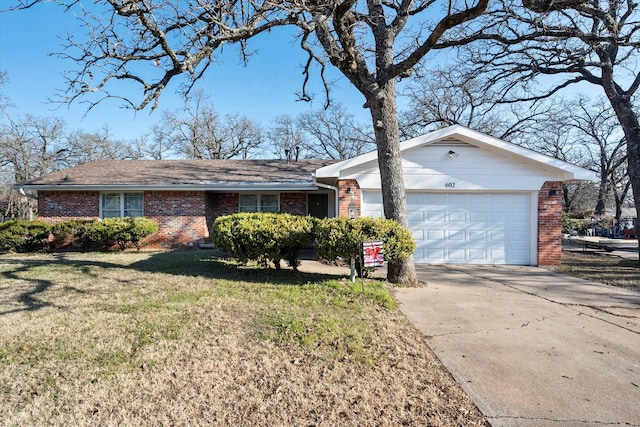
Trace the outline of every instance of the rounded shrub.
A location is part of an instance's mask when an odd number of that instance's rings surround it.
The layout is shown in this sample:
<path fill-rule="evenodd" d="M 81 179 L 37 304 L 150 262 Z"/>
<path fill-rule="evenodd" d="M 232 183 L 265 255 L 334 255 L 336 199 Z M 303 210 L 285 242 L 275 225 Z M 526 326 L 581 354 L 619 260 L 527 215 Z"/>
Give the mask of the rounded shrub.
<path fill-rule="evenodd" d="M 126 248 L 128 244 L 133 244 L 139 251 L 140 247 L 140 241 L 145 237 L 157 233 L 158 229 L 158 225 L 156 221 L 141 217 L 127 217 L 123 218 L 106 218 L 102 220 L 87 224 L 84 228 L 83 238 L 92 242 L 106 246 L 116 243 L 122 251 Z"/>
<path fill-rule="evenodd" d="M 383 241 L 383 246 L 385 261 L 397 261 L 405 259 L 412 255 L 415 249 L 416 245 L 409 229 L 403 226 L 394 220 L 382 218 L 361 217 L 354 219 L 342 217 L 326 218 L 320 221 L 316 228 L 315 248 L 319 256 L 327 260 L 333 261 L 339 258 L 346 260 L 355 260 L 359 266 L 363 243 L 367 241 Z"/>
<path fill-rule="evenodd" d="M 38 220 L 29 220 L 17 219 L 0 223 L 0 246 L 4 249 L 9 251 L 28 252 L 47 250 L 49 246 L 50 234 L 52 225 L 46 222 Z"/>
<path fill-rule="evenodd" d="M 256 261 L 264 266 L 268 266 L 269 261 L 273 263 L 276 269 L 280 269 L 280 262 L 283 258 L 295 270 L 299 264 L 299 252 L 305 247 L 310 246 L 313 241 L 313 234 L 315 222 L 315 218 L 299 216 L 283 213 L 239 213 L 216 218 L 212 226 L 211 233 L 212 241 L 216 248 L 236 258 L 239 262 L 244 264 L 250 261 Z"/>

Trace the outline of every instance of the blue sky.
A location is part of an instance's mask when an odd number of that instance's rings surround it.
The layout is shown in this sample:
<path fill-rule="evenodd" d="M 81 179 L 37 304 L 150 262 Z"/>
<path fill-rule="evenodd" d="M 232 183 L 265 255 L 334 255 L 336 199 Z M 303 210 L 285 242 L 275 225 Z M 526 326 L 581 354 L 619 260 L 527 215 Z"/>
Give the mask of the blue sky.
<path fill-rule="evenodd" d="M 177 85 L 167 87 L 161 99 L 159 109 L 150 114 L 149 110 L 136 112 L 121 108 L 119 103 L 109 100 L 87 113 L 86 106 L 77 102 L 69 106 L 47 103 L 66 87 L 62 74 L 65 70 L 76 67 L 72 63 L 49 54 L 62 51 L 63 35 L 82 31 L 80 24 L 72 14 L 50 4 L 45 4 L 25 11 L 6 13 L 0 13 L 0 69 L 8 74 L 9 81 L 1 89 L 13 102 L 15 115 L 31 114 L 35 116 L 64 118 L 68 131 L 78 129 L 93 132 L 107 124 L 114 137 L 130 140 L 149 132 L 152 124 L 160 120 L 162 110 L 177 110 L 183 106 L 182 99 L 176 95 Z M 319 84 L 314 88 L 318 95 L 313 103 L 298 102 L 296 96 L 302 85 L 301 65 L 305 58 L 300 48 L 293 43 L 290 35 L 273 33 L 259 39 L 252 47 L 258 51 L 246 68 L 232 49 L 226 49 L 219 64 L 212 65 L 199 85 L 221 114 L 243 114 L 267 126 L 272 118 L 280 114 L 294 115 L 301 111 L 321 108 L 324 101 Z M 368 111 L 362 108 L 365 99 L 334 69 L 328 76 L 334 83 L 332 98 L 342 102 L 360 121 L 369 121 Z"/>
<path fill-rule="evenodd" d="M 8 74 L 9 82 L 1 89 L 15 104 L 14 116 L 29 114 L 41 117 L 59 117 L 65 119 L 67 131 L 78 129 L 94 132 L 107 125 L 115 139 L 132 140 L 150 132 L 151 126 L 160 120 L 163 110 L 177 111 L 184 106 L 182 98 L 176 94 L 178 87 L 177 82 L 165 89 L 158 109 L 151 114 L 149 109 L 137 112 L 121 108 L 121 103 L 109 99 L 87 113 L 87 105 L 76 102 L 70 106 L 46 103 L 67 87 L 62 75 L 65 70 L 78 68 L 74 63 L 49 54 L 62 51 L 63 37 L 68 33 L 74 34 L 85 31 L 72 13 L 63 13 L 63 9 L 48 2 L 25 11 L 6 13 L 0 13 L 0 69 Z M 313 91 L 318 95 L 313 103 L 297 101 L 296 93 L 300 91 L 303 79 L 301 66 L 307 57 L 294 41 L 293 36 L 278 29 L 253 41 L 249 47 L 259 52 L 250 59 L 248 66 L 243 65 L 233 48 L 226 47 L 218 63 L 212 65 L 198 84 L 221 115 L 239 114 L 252 118 L 267 128 L 272 119 L 281 114 L 295 115 L 302 111 L 321 108 L 325 102 L 318 76 Z M 333 82 L 332 99 L 341 102 L 360 122 L 369 123 L 369 111 L 362 108 L 365 98 L 337 71 L 328 65 L 327 78 Z M 564 95 L 574 94 L 579 90 L 591 95 L 600 95 L 596 87 L 583 85 L 564 91 Z M 399 108 L 406 104 L 406 100 L 399 99 Z M 1 8 L 9 0 L 0 0 Z M 431 55 L 429 61 L 435 60 Z"/>

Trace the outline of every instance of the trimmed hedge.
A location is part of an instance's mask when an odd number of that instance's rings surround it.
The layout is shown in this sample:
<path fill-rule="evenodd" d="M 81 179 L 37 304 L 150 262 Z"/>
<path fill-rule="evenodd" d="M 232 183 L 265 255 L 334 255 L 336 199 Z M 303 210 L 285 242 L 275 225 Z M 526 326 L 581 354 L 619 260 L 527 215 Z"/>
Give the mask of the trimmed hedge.
<path fill-rule="evenodd" d="M 386 261 L 397 261 L 409 257 L 415 249 L 415 243 L 409 230 L 395 221 L 382 218 L 361 217 L 356 219 L 350 219 L 342 217 L 318 219 L 281 213 L 239 213 L 216 218 L 211 230 L 211 238 L 216 248 L 231 255 L 241 263 L 245 264 L 250 261 L 256 261 L 266 267 L 271 261 L 276 269 L 280 269 L 280 261 L 284 258 L 295 270 L 300 262 L 298 258 L 300 250 L 314 243 L 318 254 L 323 258 L 332 261 L 338 258 L 360 261 L 363 241 L 382 241 Z"/>
<path fill-rule="evenodd" d="M 54 239 L 52 245 L 54 249 L 59 249 L 70 245 L 79 244 L 84 247 L 84 233 L 87 227 L 96 222 L 98 220 L 90 219 L 73 219 L 54 224 L 51 230 Z"/>
<path fill-rule="evenodd" d="M 226 216 L 218 217 L 213 224 L 211 231 L 212 242 L 218 249 L 231 255 L 244 265 L 250 261 L 256 261 L 266 267 L 269 262 L 273 263 L 276 269 L 280 269 L 280 262 L 283 258 L 289 265 L 295 269 L 300 265 L 299 254 L 302 248 L 312 245 L 314 234 L 314 227 L 317 220 L 311 217 L 297 216 L 284 213 L 239 213 Z"/>
<path fill-rule="evenodd" d="M 158 225 L 155 221 L 141 217 L 126 217 L 124 218 L 106 218 L 100 221 L 91 222 L 85 225 L 82 236 L 83 239 L 101 245 L 108 246 L 113 243 L 117 244 L 123 251 L 128 244 L 133 244 L 139 251 L 140 247 L 140 239 L 158 232 Z"/>
<path fill-rule="evenodd" d="M 51 247 L 58 249 L 65 247 L 70 241 L 79 242 L 85 247 L 89 242 L 98 247 L 108 247 L 116 243 L 123 251 L 130 243 L 140 250 L 140 240 L 145 237 L 157 233 L 158 225 L 155 221 L 140 217 L 134 218 L 110 218 L 99 221 L 74 219 L 61 222 L 54 225 L 43 221 L 36 220 L 30 221 L 18 219 L 0 223 L 0 246 L 6 250 L 22 252 L 45 251 Z"/>
<path fill-rule="evenodd" d="M 25 252 L 42 251 L 48 249 L 52 225 L 46 222 L 37 220 L 32 221 L 20 219 L 16 219 L 0 223 L 0 247 L 9 251 Z"/>
<path fill-rule="evenodd" d="M 335 218 L 326 218 L 320 221 L 316 228 L 316 234 L 315 247 L 318 255 L 327 260 L 333 261 L 339 258 L 346 260 L 355 260 L 358 265 L 361 274 L 362 270 L 359 264 L 362 250 L 362 246 L 365 241 L 383 241 L 383 246 L 385 261 L 397 261 L 405 259 L 413 254 L 416 244 L 409 230 L 394 220 L 382 218 L 361 217 L 354 219 L 342 217 Z"/>

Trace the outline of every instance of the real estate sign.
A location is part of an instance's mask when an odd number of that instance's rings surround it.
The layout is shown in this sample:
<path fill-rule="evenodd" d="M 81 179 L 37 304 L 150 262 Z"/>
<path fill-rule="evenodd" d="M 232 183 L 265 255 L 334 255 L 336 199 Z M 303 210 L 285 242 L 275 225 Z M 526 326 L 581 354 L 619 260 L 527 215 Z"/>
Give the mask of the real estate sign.
<path fill-rule="evenodd" d="M 363 255 L 364 267 L 380 267 L 384 265 L 384 260 L 383 241 L 368 241 L 363 243 Z"/>

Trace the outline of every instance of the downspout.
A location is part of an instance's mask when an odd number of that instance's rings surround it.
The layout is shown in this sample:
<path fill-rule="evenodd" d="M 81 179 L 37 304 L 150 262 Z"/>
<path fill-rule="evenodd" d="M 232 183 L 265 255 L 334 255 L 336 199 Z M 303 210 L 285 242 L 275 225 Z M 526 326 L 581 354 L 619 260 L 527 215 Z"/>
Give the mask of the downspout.
<path fill-rule="evenodd" d="M 313 179 L 314 185 L 319 186 L 317 187 L 333 190 L 335 195 L 335 205 L 334 216 L 337 217 L 339 216 L 339 192 L 337 187 L 326 184 L 320 183 L 316 181 L 316 177 L 314 175 Z"/>

